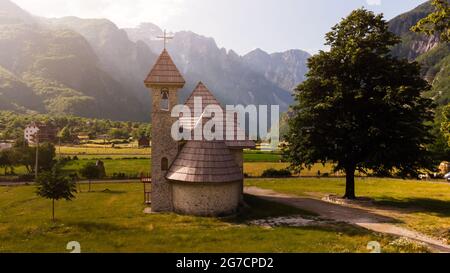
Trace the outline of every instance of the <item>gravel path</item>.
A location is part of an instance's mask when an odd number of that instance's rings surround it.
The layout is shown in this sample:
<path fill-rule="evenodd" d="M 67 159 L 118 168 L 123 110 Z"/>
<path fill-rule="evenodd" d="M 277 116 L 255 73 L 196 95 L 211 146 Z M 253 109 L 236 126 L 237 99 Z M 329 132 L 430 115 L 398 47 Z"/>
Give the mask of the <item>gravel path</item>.
<path fill-rule="evenodd" d="M 301 197 L 279 193 L 274 191 L 255 187 L 247 187 L 244 191 L 248 194 L 260 197 L 267 200 L 281 203 L 318 214 L 320 217 L 336 221 L 349 223 L 372 231 L 407 238 L 427 245 L 431 249 L 438 252 L 450 253 L 450 246 L 439 240 L 430 237 L 421 233 L 395 225 L 400 222 L 397 219 L 379 214 L 364 208 L 356 208 L 323 201 L 312 197 Z"/>

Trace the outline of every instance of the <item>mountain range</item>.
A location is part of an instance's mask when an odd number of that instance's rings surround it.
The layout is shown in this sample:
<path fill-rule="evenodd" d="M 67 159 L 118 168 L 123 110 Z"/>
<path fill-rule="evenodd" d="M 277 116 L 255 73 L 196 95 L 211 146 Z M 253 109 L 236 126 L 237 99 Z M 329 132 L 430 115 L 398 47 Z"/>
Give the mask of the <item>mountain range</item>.
<path fill-rule="evenodd" d="M 87 117 L 104 118 L 119 120 L 148 121 L 150 117 L 150 91 L 144 87 L 143 81 L 162 49 L 162 42 L 156 38 L 163 33 L 155 24 L 145 23 L 134 29 L 120 29 L 112 22 L 106 19 L 85 19 L 70 17 L 52 19 L 33 16 L 9 0 L 0 0 L 0 110 L 10 110 L 18 112 L 37 112 L 55 114 L 63 113 Z M 174 33 L 174 38 L 168 46 L 168 50 L 188 83 L 180 93 L 180 102 L 184 101 L 199 81 L 203 81 L 223 104 L 257 104 L 279 105 L 282 111 L 287 110 L 292 101 L 292 90 L 303 80 L 307 71 L 306 62 L 310 55 L 302 50 L 291 50 L 280 53 L 269 54 L 259 49 L 242 56 L 233 51 L 218 47 L 213 38 L 205 37 L 192 32 L 185 31 Z"/>
<path fill-rule="evenodd" d="M 56 114 L 70 114 L 87 117 L 137 121 L 150 121 L 150 91 L 143 86 L 143 81 L 162 49 L 163 43 L 157 37 L 164 33 L 156 24 L 144 23 L 135 28 L 120 29 L 112 22 L 106 19 L 83 19 L 75 17 L 47 18 L 33 16 L 9 0 L 0 0 L 0 110 L 9 110 L 17 112 L 34 112 Z M 168 50 L 187 82 L 185 87 L 180 93 L 180 102 L 184 101 L 199 81 L 203 81 L 223 104 L 249 104 L 280 105 L 281 111 L 286 111 L 293 102 L 292 90 L 305 79 L 309 54 L 304 51 L 295 49 L 284 52 L 270 54 L 260 49 L 256 49 L 242 56 L 231 50 L 220 48 L 213 39 L 188 31 L 173 33 L 174 38 L 168 45 Z M 433 9 L 428 2 L 413 10 L 398 16 L 389 22 L 391 30 L 402 38 L 402 43 L 392 49 L 394 55 L 421 63 L 423 75 L 434 87 L 424 95 L 434 98 L 438 104 L 443 105 L 450 102 L 450 49 L 448 43 L 439 43 L 438 38 L 412 33 L 409 28 Z"/>
<path fill-rule="evenodd" d="M 422 66 L 422 76 L 432 84 L 432 89 L 423 95 L 434 99 L 438 106 L 447 105 L 450 101 L 450 43 L 439 42 L 438 35 L 430 36 L 411 32 L 410 28 L 415 25 L 418 21 L 426 16 L 434 10 L 429 1 L 406 13 L 400 15 L 396 17 L 389 22 L 390 30 L 401 37 L 402 42 L 393 49 L 393 54 L 401 58 L 406 58 L 412 61 L 416 61 Z"/>

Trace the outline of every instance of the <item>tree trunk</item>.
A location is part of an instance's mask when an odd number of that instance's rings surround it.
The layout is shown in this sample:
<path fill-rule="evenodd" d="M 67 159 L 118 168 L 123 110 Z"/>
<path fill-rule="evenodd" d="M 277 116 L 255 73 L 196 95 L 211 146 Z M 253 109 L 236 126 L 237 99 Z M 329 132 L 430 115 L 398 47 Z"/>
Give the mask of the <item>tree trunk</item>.
<path fill-rule="evenodd" d="M 55 219 L 55 199 L 52 199 L 52 220 L 54 223 Z"/>
<path fill-rule="evenodd" d="M 355 167 L 347 167 L 346 170 L 346 189 L 344 197 L 346 199 L 352 199 L 350 200 L 356 199 L 355 192 Z"/>

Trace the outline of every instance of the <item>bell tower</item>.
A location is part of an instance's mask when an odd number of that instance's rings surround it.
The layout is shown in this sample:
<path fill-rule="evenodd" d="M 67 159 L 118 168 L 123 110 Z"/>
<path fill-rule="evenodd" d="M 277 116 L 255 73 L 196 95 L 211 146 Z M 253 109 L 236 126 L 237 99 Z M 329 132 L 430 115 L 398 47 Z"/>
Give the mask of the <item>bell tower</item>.
<path fill-rule="evenodd" d="M 173 107 L 178 104 L 178 91 L 185 86 L 185 81 L 165 48 L 144 82 L 147 88 L 151 89 L 152 104 L 152 185 L 151 208 L 153 212 L 173 212 L 172 193 L 171 186 L 165 177 L 178 152 L 178 142 L 173 139 L 171 135 L 171 128 L 176 119 L 171 117 L 171 112 Z"/>

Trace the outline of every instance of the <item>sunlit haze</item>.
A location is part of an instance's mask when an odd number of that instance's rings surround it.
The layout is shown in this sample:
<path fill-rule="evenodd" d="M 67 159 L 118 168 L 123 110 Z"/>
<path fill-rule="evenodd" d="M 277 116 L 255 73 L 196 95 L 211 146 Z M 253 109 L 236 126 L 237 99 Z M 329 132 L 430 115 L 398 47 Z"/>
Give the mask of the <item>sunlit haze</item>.
<path fill-rule="evenodd" d="M 269 52 L 280 51 L 292 48 L 298 48 L 313 52 L 323 48 L 323 36 L 331 27 L 352 10 L 363 6 L 378 13 L 383 12 L 388 19 L 407 11 L 426 1 L 423 0 L 316 0 L 229 0 L 225 1 L 207 0 L 82 0 L 73 1 L 52 0 L 12 0 L 16 3 L 33 14 L 48 17 L 59 17 L 71 15 L 86 18 L 108 18 L 114 22 L 120 27 L 133 27 L 142 22 L 152 22 L 171 31 L 190 30 L 203 35 L 214 37 L 219 46 L 234 50 L 242 54 L 256 48 L 261 48 Z"/>

